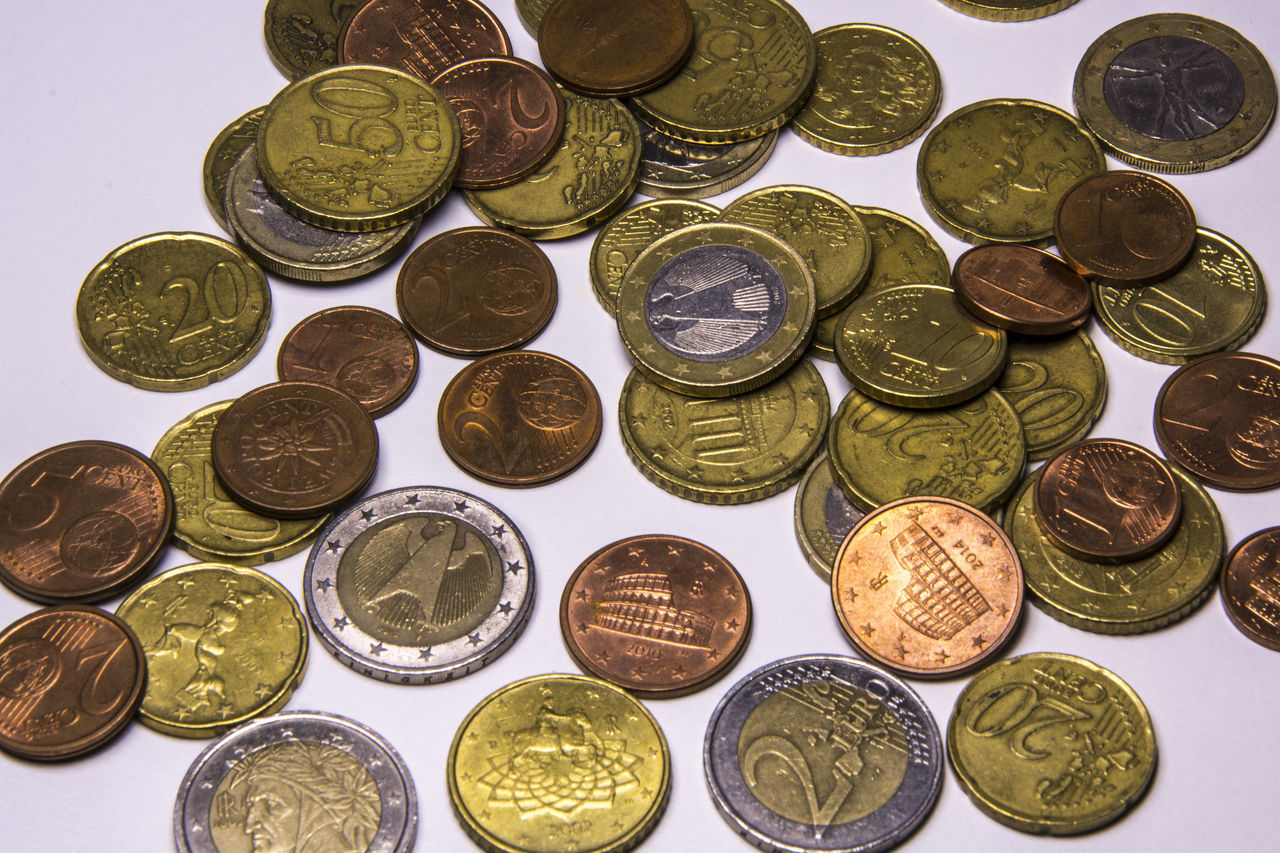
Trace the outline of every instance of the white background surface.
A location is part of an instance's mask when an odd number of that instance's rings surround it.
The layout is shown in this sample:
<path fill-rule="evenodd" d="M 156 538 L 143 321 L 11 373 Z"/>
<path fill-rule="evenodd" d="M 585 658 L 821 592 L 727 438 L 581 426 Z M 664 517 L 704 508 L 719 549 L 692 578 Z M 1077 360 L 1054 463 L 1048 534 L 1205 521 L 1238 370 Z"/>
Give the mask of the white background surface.
<path fill-rule="evenodd" d="M 275 354 L 285 333 L 302 317 L 330 304 L 368 304 L 395 314 L 394 285 L 399 264 L 359 283 L 329 287 L 272 280 L 274 317 L 263 350 L 244 370 L 208 388 L 171 394 L 138 390 L 107 376 L 90 362 L 78 340 L 73 303 L 84 276 L 109 250 L 138 236 L 161 230 L 219 231 L 201 197 L 201 163 L 211 139 L 233 118 L 269 100 L 286 81 L 267 58 L 259 0 L 4 3 L 1 147 L 8 170 L 0 241 L 3 275 L 0 472 L 54 443 L 91 438 L 110 439 L 148 452 L 166 428 L 204 404 L 234 397 L 275 378 Z M 702 778 L 701 751 L 706 720 L 721 695 L 747 671 L 780 657 L 805 652 L 853 653 L 832 612 L 828 592 L 804 562 L 791 523 L 795 489 L 747 507 L 712 507 L 675 499 L 646 481 L 626 459 L 613 412 L 629 365 L 611 320 L 596 302 L 586 276 L 591 234 L 544 245 L 559 274 L 561 303 L 549 327 L 532 345 L 582 366 L 600 391 L 607 419 L 598 448 L 582 468 L 558 483 L 526 491 L 496 488 L 464 475 L 444 455 L 434 429 L 440 390 L 465 363 L 424 349 L 417 387 L 399 409 L 378 421 L 382 453 L 372 490 L 427 483 L 470 490 L 502 508 L 524 531 L 536 561 L 538 600 L 526 633 L 493 665 L 460 681 L 428 687 L 392 687 L 345 669 L 313 640 L 309 672 L 287 708 L 328 710 L 357 718 L 385 735 L 405 755 L 419 789 L 419 851 L 472 849 L 450 811 L 443 776 L 448 743 L 467 711 L 496 688 L 534 673 L 576 670 L 560 640 L 556 610 L 563 584 L 580 561 L 607 542 L 639 533 L 664 532 L 698 539 L 726 555 L 744 575 L 755 601 L 755 627 L 746 653 L 724 680 L 688 698 L 647 703 L 669 737 L 674 763 L 671 804 L 645 849 L 746 850 L 713 809 Z M 1274 845 L 1280 752 L 1280 659 L 1233 629 L 1216 597 L 1172 628 L 1133 637 L 1097 636 L 1065 626 L 1030 606 L 1007 655 L 1046 650 L 1081 654 L 1115 671 L 1138 691 L 1153 716 L 1161 758 L 1146 801 L 1120 823 L 1080 840 L 1041 839 L 1006 829 L 976 811 L 947 769 L 938 808 L 907 845 L 912 850 L 1033 850 L 1084 844 L 1092 850 L 1259 850 Z M 170 814 L 180 779 L 206 742 L 171 738 L 134 724 L 106 750 L 79 761 L 45 767 L 0 755 L 0 848 L 10 851 L 148 851 L 172 849 Z M 972 19 L 931 0 L 839 2 L 797 2 L 813 30 L 844 21 L 871 21 L 902 29 L 926 45 L 941 67 L 945 90 L 940 115 L 989 97 L 1034 97 L 1067 109 L 1076 63 L 1096 36 L 1123 19 L 1170 9 L 1156 2 L 1088 0 L 1043 21 L 1002 25 Z M 914 166 L 920 143 L 875 158 L 844 158 L 810 147 L 787 130 L 764 171 L 717 202 L 772 183 L 805 182 L 828 188 L 851 202 L 899 210 L 930 228 L 953 261 L 966 247 L 932 225 L 917 195 Z M 1276 232 L 1280 139 L 1274 131 L 1254 152 L 1224 170 L 1170 179 L 1191 199 L 1201 223 L 1240 240 L 1267 275 L 1280 278 L 1280 244 Z M 1094 436 L 1118 436 L 1155 448 L 1150 417 L 1156 392 L 1173 368 L 1144 362 L 1115 348 L 1091 321 L 1089 328 L 1107 363 L 1111 396 Z M 1280 55 L 1280 16 L 1263 0 L 1182 0 L 1175 9 L 1219 19 L 1241 31 L 1275 62 Z M 1228 544 L 1280 519 L 1276 493 L 1213 493 L 1225 518 Z M 477 220 L 455 194 L 428 217 L 415 241 Z M 964 677 L 940 682 L 913 682 L 943 729 Z M 536 45 L 520 24 L 510 0 L 494 0 L 519 56 L 537 60 Z M 1273 308 L 1247 350 L 1280 354 L 1280 323 Z M 266 568 L 299 596 L 304 553 Z M 36 605 L 0 589 L 0 625 L 16 620 Z M 836 406 L 849 387 L 834 365 L 819 362 Z M 184 552 L 170 548 L 163 569 L 192 562 Z"/>

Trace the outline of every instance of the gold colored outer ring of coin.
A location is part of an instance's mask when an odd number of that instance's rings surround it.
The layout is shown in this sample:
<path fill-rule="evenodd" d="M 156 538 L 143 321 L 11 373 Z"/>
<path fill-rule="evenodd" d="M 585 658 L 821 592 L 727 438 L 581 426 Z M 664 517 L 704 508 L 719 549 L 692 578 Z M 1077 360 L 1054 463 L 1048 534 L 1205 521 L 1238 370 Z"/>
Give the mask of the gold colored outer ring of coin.
<path fill-rule="evenodd" d="M 589 275 L 596 298 L 611 316 L 616 314 L 617 293 L 625 273 L 637 256 L 657 238 L 686 226 L 717 219 L 721 209 L 707 203 L 688 199 L 656 199 L 637 204 L 619 213 L 599 231 L 591 247 L 589 269 Z"/>
<path fill-rule="evenodd" d="M 1009 400 L 1022 423 L 1030 461 L 1046 459 L 1057 451 L 1084 438 L 1100 416 L 1107 398 L 1108 384 L 1104 361 L 1087 333 L 1077 330 L 1064 336 L 1034 339 L 1011 336 L 1007 364 L 995 387 Z"/>
<path fill-rule="evenodd" d="M 961 786 L 980 811 L 1000 823 L 1023 832 L 1071 835 L 1092 831 L 1114 821 L 1138 802 L 1152 780 L 1157 762 L 1157 745 L 1150 715 L 1135 691 L 1114 673 L 1085 659 L 1066 654 L 1034 653 L 995 663 L 978 673 L 961 692 L 952 711 L 947 730 L 947 754 Z"/>
<path fill-rule="evenodd" d="M 623 853 L 636 847 L 654 829 L 666 806 L 671 786 L 670 752 L 663 731 L 644 705 L 622 690 L 594 677 L 547 673 L 504 686 L 480 702 L 462 722 L 449 748 L 446 769 L 450 803 L 464 830 L 482 849 L 496 853 Z M 597 743 L 596 749 L 575 753 L 589 784 L 546 777 L 541 746 L 549 738 L 567 744 Z M 558 796 L 555 808 L 522 796 L 532 787 L 534 794 L 545 789 Z M 574 820 L 573 808 L 587 803 L 611 807 L 591 812 L 592 820 Z"/>
<path fill-rule="evenodd" d="M 899 284 L 922 283 L 950 285 L 952 266 L 945 252 L 935 238 L 922 225 L 907 217 L 887 209 L 855 205 L 853 209 L 860 216 L 870 235 L 872 244 L 871 266 L 863 292 L 864 295 Z"/>
<path fill-rule="evenodd" d="M 642 150 L 640 177 L 637 192 L 656 198 L 675 198 L 700 199 L 723 193 L 742 184 L 761 170 L 776 148 L 779 131 L 771 131 L 762 136 L 736 143 L 710 144 L 689 143 L 664 134 L 667 145 L 697 146 L 696 155 L 681 163 L 659 163 L 645 158 Z M 641 124 L 642 138 L 651 139 L 649 135 L 662 133 Z"/>
<path fill-rule="evenodd" d="M 846 156 L 880 155 L 901 148 L 918 138 L 932 122 L 940 105 L 942 85 L 938 66 L 924 46 L 906 34 L 888 27 L 865 23 L 848 23 L 827 27 L 814 34 L 817 56 L 814 86 L 805 104 L 789 125 L 801 139 L 822 150 Z"/>
<path fill-rule="evenodd" d="M 1088 47 L 1077 68 L 1073 86 L 1073 104 L 1082 121 L 1101 141 L 1108 152 L 1127 164 L 1162 173 L 1185 174 L 1221 168 L 1247 153 L 1262 139 L 1274 120 L 1277 102 L 1275 78 L 1263 53 L 1237 31 L 1212 19 L 1184 13 L 1163 13 L 1138 17 L 1124 22 L 1103 33 Z M 1178 37 L 1198 42 L 1222 54 L 1237 67 L 1243 80 L 1243 98 L 1233 117 L 1224 125 L 1206 135 L 1184 140 L 1155 138 L 1137 130 L 1120 120 L 1110 108 L 1105 92 L 1107 72 L 1122 53 L 1140 42 L 1157 37 Z M 1184 97 L 1179 82 L 1173 90 L 1179 98 Z"/>
<path fill-rule="evenodd" d="M 256 569 L 214 563 L 197 563 L 168 570 L 139 587 L 115 611 L 137 634 L 148 660 L 147 687 L 139 712 L 140 722 L 165 734 L 195 738 L 218 736 L 257 716 L 272 713 L 284 706 L 304 675 L 308 653 L 308 627 L 295 599 L 281 583 Z"/>
<path fill-rule="evenodd" d="M 202 167 L 203 186 L 206 203 L 220 226 L 230 231 L 226 205 L 226 189 L 231 169 L 247 148 L 254 144 L 261 119 L 266 107 L 259 107 L 242 115 L 228 125 L 216 136 L 206 153 Z"/>
<path fill-rule="evenodd" d="M 815 458 L 803 476 L 798 486 L 794 510 L 794 519 L 797 539 L 809 565 L 824 582 L 829 584 L 834 562 L 843 539 L 863 516 L 863 512 L 850 502 L 835 482 L 827 451 L 823 450 Z"/>
<path fill-rule="evenodd" d="M 989 21 L 1004 22 L 1016 22 L 1033 20 L 1049 16 L 1076 4 L 1077 0 L 940 0 L 946 5 L 969 16 Z"/>
<path fill-rule="evenodd" d="M 456 114 L 443 95 L 423 80 L 402 71 L 375 65 L 344 65 L 317 72 L 284 88 L 268 104 L 259 128 L 256 148 L 261 175 L 268 190 L 286 210 L 307 223 L 339 231 L 362 232 L 387 229 L 409 222 L 440 202 L 450 187 L 460 162 L 461 134 Z"/>

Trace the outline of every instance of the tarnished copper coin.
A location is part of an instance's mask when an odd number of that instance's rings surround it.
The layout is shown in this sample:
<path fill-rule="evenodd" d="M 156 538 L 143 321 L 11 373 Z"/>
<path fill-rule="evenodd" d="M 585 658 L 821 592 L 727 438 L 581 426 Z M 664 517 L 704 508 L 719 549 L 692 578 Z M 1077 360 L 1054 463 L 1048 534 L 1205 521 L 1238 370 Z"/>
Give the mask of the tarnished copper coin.
<path fill-rule="evenodd" d="M 1196 237 L 1196 217 L 1186 197 L 1170 184 L 1149 174 L 1130 171 L 1111 171 L 1092 175 L 1081 180 L 1065 193 L 1059 202 L 1054 221 L 1054 233 L 1057 246 L 1067 263 L 1083 275 L 1108 277 L 1110 286 L 1139 285 L 1159 279 L 1178 269 L 1191 253 Z"/>
<path fill-rule="evenodd" d="M 329 386 L 312 382 L 289 381 L 260 386 L 236 400 L 221 416 L 213 432 L 212 458 L 216 473 L 231 496 L 246 506 L 265 515 L 286 518 L 314 516 L 333 509 L 362 490 L 372 477 L 378 454 L 378 436 L 372 417 L 352 396 Z"/>
<path fill-rule="evenodd" d="M 438 431 L 445 450 L 458 465 L 476 477 L 498 485 L 518 487 L 535 486 L 564 476 L 583 462 L 596 446 L 602 427 L 602 407 L 595 386 L 577 367 L 555 356 L 533 351 L 491 354 L 468 365 L 453 378 L 443 392 L 438 411 Z"/>
<path fill-rule="evenodd" d="M 52 603 L 95 601 L 109 597 L 139 579 L 155 564 L 169 538 L 174 523 L 174 501 L 167 480 L 151 460 L 133 449 L 107 441 L 86 440 L 59 445 L 40 452 L 17 466 L 0 484 L 0 580 L 17 593 L 33 600 Z"/>
<path fill-rule="evenodd" d="M 1172 536 L 1182 515 L 1181 492 L 1168 466 L 1150 450 L 1129 442 L 1115 439 L 1089 439 L 1067 447 L 1049 459 L 1039 473 L 1033 493 L 1033 511 L 1042 530 L 1065 552 L 1081 558 L 1117 562 L 1136 559 L 1154 552 Z"/>
<path fill-rule="evenodd" d="M 432 81 L 456 111 L 463 141 L 459 169 L 453 184 L 460 189 L 489 189 L 513 183 L 535 171 L 549 159 L 561 141 L 565 109 L 564 99 L 550 77 L 539 68 L 524 60 L 511 57 L 485 57 L 465 61 L 450 67 Z"/>
<path fill-rule="evenodd" d="M 58 760 L 76 757 L 98 748 L 119 734 L 135 715 L 141 701 L 146 679 L 146 658 L 138 638 L 127 624 L 112 614 L 90 607 L 66 605 L 41 610 L 24 616 L 0 633 L 0 749 L 29 760 Z"/>
<path fill-rule="evenodd" d="M 569 88 L 582 94 L 599 97 L 631 97 L 653 89 L 672 77 L 682 68 L 693 46 L 694 19 L 687 0 L 645 0 L 641 2 L 602 2 L 598 0 L 556 0 L 546 11 L 539 26 L 537 36 L 540 55 L 547 70 Z"/>
<path fill-rule="evenodd" d="M 1217 488 L 1242 491 L 1269 489 L 1280 485 L 1280 362 L 1263 355 L 1239 352 L 1210 355 L 1178 368 L 1165 382 L 1156 399 L 1154 421 L 1156 440 L 1164 453 L 1198 479 Z"/>
<path fill-rule="evenodd" d="M 449 354 L 472 357 L 521 346 L 536 337 L 550 320 L 557 302 L 556 272 L 545 254 L 530 240 L 505 230 L 479 226 L 456 229 L 437 235 L 416 248 L 403 264 L 397 280 L 397 302 L 400 314 L 410 329 L 430 347 Z"/>
<path fill-rule="evenodd" d="M 1087 281 L 1054 255 L 1028 246 L 1016 244 L 993 244 L 971 248 L 958 258 L 953 269 L 951 280 L 958 301 L 970 312 L 993 325 L 1012 331 L 1032 335 L 1052 335 L 1068 332 L 1081 326 L 1088 317 L 1092 306 L 1091 290 Z"/>
<path fill-rule="evenodd" d="M 322 310 L 303 319 L 287 335 L 279 351 L 277 366 L 281 380 L 317 382 L 340 389 L 358 401 L 372 416 L 377 417 L 394 409 L 411 390 L 416 380 L 418 365 L 417 347 L 411 335 L 399 321 L 384 312 L 364 306 L 340 306 Z"/>
<path fill-rule="evenodd" d="M 474 0 L 372 0 L 359 8 L 344 26 L 339 39 L 339 58 L 342 63 L 369 63 L 394 67 L 430 81 L 452 66 L 468 59 L 489 56 L 505 56 L 511 53 L 510 40 L 500 21 L 486 6 Z"/>
<path fill-rule="evenodd" d="M 1272 527 L 1252 534 L 1239 543 L 1228 558 L 1221 582 L 1223 604 L 1232 623 L 1248 638 L 1268 648 L 1280 651 L 1280 527 Z"/>
<path fill-rule="evenodd" d="M 861 652 L 871 660 L 899 672 L 922 677 L 949 676 L 972 669 L 992 656 L 1010 639 L 1020 619 L 1023 601 L 1023 572 L 1015 548 L 999 526 L 986 515 L 959 501 L 937 496 L 896 500 L 868 513 L 846 537 L 836 557 L 831 583 L 832 599 L 843 629 Z"/>
<path fill-rule="evenodd" d="M 705 687 L 725 673 L 743 652 L 751 627 L 752 609 L 750 597 L 741 576 L 721 554 L 698 542 L 676 536 L 655 534 L 632 537 L 607 545 L 588 557 L 568 580 L 560 602 L 561 634 L 574 660 L 587 672 L 647 698 L 682 696 Z"/>

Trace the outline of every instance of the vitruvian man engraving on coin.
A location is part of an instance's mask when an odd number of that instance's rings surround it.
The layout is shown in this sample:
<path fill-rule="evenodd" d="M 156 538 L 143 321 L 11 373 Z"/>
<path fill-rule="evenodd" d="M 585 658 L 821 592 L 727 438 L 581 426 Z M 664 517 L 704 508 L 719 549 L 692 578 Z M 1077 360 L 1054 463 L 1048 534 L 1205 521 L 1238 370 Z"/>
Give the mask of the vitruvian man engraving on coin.
<path fill-rule="evenodd" d="M 1188 141 L 1204 137 L 1226 126 L 1235 116 L 1244 100 L 1244 79 L 1239 69 L 1229 56 L 1214 46 L 1198 39 L 1172 35 L 1148 38 L 1132 45 L 1116 56 L 1105 75 L 1104 92 L 1108 105 L 1125 124 L 1146 135 L 1165 140 Z"/>

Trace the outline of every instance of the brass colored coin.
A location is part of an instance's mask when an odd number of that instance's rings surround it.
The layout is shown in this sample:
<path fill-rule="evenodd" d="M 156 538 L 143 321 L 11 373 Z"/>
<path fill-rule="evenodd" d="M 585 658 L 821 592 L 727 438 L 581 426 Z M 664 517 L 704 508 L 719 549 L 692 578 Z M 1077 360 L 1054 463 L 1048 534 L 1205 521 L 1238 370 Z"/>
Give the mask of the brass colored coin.
<path fill-rule="evenodd" d="M 989 245 L 972 248 L 961 255 L 953 268 L 952 283 L 957 299 L 970 313 L 998 327 L 1028 335 L 1056 335 L 1078 328 L 1087 320 L 1093 305 L 1089 283 L 1056 256 L 1028 246 L 1016 245 Z"/>
<path fill-rule="evenodd" d="M 1186 473 L 1174 467 L 1174 476 L 1182 495 L 1183 518 L 1173 537 L 1154 554 L 1132 561 L 1113 564 L 1076 557 L 1062 550 L 1044 533 L 1035 517 L 1033 491 L 1039 473 L 1028 475 L 1010 502 L 1004 525 L 1021 558 L 1031 599 L 1039 608 L 1061 622 L 1093 633 L 1130 634 L 1155 630 L 1185 617 L 1211 594 L 1223 556 L 1225 539 L 1221 517 L 1210 495 Z"/>
<path fill-rule="evenodd" d="M 1032 461 L 1046 459 L 1057 451 L 1084 438 L 1099 417 L 1106 401 L 1108 385 L 1104 362 L 1089 336 L 1081 329 L 1062 337 L 1027 339 L 1011 338 L 1007 366 L 995 386 L 1012 404 L 1022 423 L 1027 445 L 1028 458 Z"/>
<path fill-rule="evenodd" d="M 1075 4 L 1078 0 L 940 0 L 946 5 L 972 17 L 991 21 L 1014 22 L 1038 19 L 1054 14 Z"/>
<path fill-rule="evenodd" d="M 921 677 L 944 677 L 971 670 L 997 653 L 1011 638 L 1021 618 L 1024 573 L 1012 542 L 991 518 L 956 500 L 930 497 L 895 500 L 867 514 L 846 537 L 835 560 L 831 581 L 832 602 L 845 632 L 865 657 L 896 672 Z"/>
<path fill-rule="evenodd" d="M 721 212 L 715 206 L 694 200 L 674 199 L 659 199 L 634 205 L 615 216 L 598 232 L 591 249 L 589 273 L 594 292 L 601 305 L 612 315 L 616 314 L 617 293 L 627 270 L 638 255 L 659 237 L 689 225 L 715 220 Z"/>
<path fill-rule="evenodd" d="M 390 228 L 412 220 L 442 200 L 458 170 L 461 142 L 457 116 L 442 95 L 425 81 L 402 71 L 376 65 L 346 65 L 315 73 L 286 87 L 269 102 L 259 129 L 256 150 L 263 181 L 282 206 L 303 221 L 340 231 L 363 232 Z"/>
<path fill-rule="evenodd" d="M 1142 287 L 1114 286 L 1104 277 L 1093 282 L 1094 303 L 1101 328 L 1120 347 L 1141 358 L 1163 364 L 1181 364 L 1198 356 L 1242 346 L 1256 330 L 1264 314 L 1267 298 L 1262 273 L 1253 258 L 1240 246 L 1222 234 L 1202 227 L 1196 229 L 1195 247 L 1189 260 L 1168 277 Z"/>
<path fill-rule="evenodd" d="M 470 59 L 491 56 L 505 56 L 511 53 L 510 40 L 499 19 L 483 4 L 474 0 L 370 0 L 363 2 L 343 27 L 339 42 L 339 56 L 343 64 L 369 63 L 392 67 L 425 80 L 432 80 L 452 66 Z"/>
<path fill-rule="evenodd" d="M 835 339 L 838 332 L 841 313 L 816 321 L 814 329 L 814 334 L 805 355 L 832 363 L 836 362 L 835 347 Z"/>
<path fill-rule="evenodd" d="M 505 853 L 622 853 L 635 847 L 652 831 L 665 808 L 671 785 L 670 753 L 662 730 L 644 705 L 620 689 L 598 679 L 579 675 L 549 674 L 527 678 L 505 686 L 479 702 L 460 726 L 449 749 L 446 771 L 451 804 L 466 833 L 484 850 Z"/>
<path fill-rule="evenodd" d="M 1236 30 L 1211 19 L 1183 13 L 1146 15 L 1120 23 L 1098 37 L 1085 53 L 1076 69 L 1072 102 L 1084 123 L 1113 155 L 1130 165 L 1159 172 L 1188 173 L 1219 168 L 1246 154 L 1262 139 L 1274 120 L 1277 97 L 1274 77 L 1264 55 Z"/>
<path fill-rule="evenodd" d="M 204 158 L 202 172 L 204 193 L 207 205 L 220 226 L 229 229 L 225 198 L 228 179 L 232 167 L 247 148 L 253 145 L 265 107 L 259 107 L 244 114 L 225 127 L 212 142 Z"/>
<path fill-rule="evenodd" d="M 776 148 L 778 130 L 742 142 L 720 143 L 697 143 L 678 139 L 637 120 L 643 138 L 638 191 L 646 195 L 662 198 L 702 198 L 722 193 L 740 185 L 759 171 Z"/>
<path fill-rule="evenodd" d="M 1155 736 L 1148 710 L 1131 687 L 1110 671 L 1084 659 L 1065 654 L 1034 653 L 993 664 L 976 675 L 959 695 L 948 725 L 946 752 L 962 788 L 980 810 L 1003 825 L 1025 832 L 1070 835 L 1092 831 L 1117 819 L 1140 799 L 1153 777 L 1157 756 Z"/>
<path fill-rule="evenodd" d="M 76 441 L 44 450 L 21 463 L 0 482 L 0 582 L 26 598 L 50 603 L 81 602 L 105 599 L 134 583 L 153 567 L 163 552 L 174 524 L 174 499 L 163 474 L 151 460 L 131 448 L 105 441 Z"/>
<path fill-rule="evenodd" d="M 777 237 L 758 228 L 733 223 L 711 222 L 693 225 L 659 238 L 637 257 L 625 275 L 618 294 L 617 321 L 624 346 L 648 378 L 672 390 L 693 396 L 724 397 L 755 389 L 776 378 L 799 359 L 813 333 L 815 293 L 809 268 L 797 252 Z"/>
<path fill-rule="evenodd" d="M 542 19 L 554 0 L 515 0 L 515 6 L 522 24 L 528 33 L 536 39 L 537 33 Z"/>
<path fill-rule="evenodd" d="M 726 558 L 701 543 L 673 535 L 653 534 L 627 538 L 598 549 L 579 566 L 566 583 L 560 602 L 560 630 L 570 654 L 584 671 L 645 698 L 666 698 L 689 694 L 705 687 L 726 673 L 742 654 L 751 630 L 752 609 L 750 596 L 741 576 Z"/>
<path fill-rule="evenodd" d="M 899 284 L 927 283 L 949 285 L 952 266 L 943 249 L 929 232 L 913 220 L 893 211 L 874 207 L 854 206 L 870 235 L 872 244 L 871 265 L 863 295 Z"/>
<path fill-rule="evenodd" d="M 896 29 L 868 23 L 847 23 L 828 27 L 814 34 L 817 56 L 814 87 L 803 107 L 792 120 L 791 127 L 801 139 L 825 151 L 842 155 L 859 156 L 882 154 L 903 147 L 920 136 L 936 116 L 941 99 L 941 78 L 935 60 L 919 42 Z"/>
<path fill-rule="evenodd" d="M 1004 502 L 1020 480 L 1026 457 L 1026 446 L 1018 416 L 1008 401 L 998 392 L 990 388 L 966 403 L 940 409 L 912 410 L 879 403 L 853 389 L 840 404 L 827 435 L 828 449 L 835 478 L 851 501 L 865 512 L 904 496 L 937 496 L 957 499 L 988 513 Z"/>
<path fill-rule="evenodd" d="M 918 185 L 928 214 L 950 235 L 970 243 L 1045 243 L 1054 235 L 1054 210 L 1062 196 L 1081 179 L 1106 170 L 1105 157 L 1098 143 L 1075 116 L 1048 104 L 1025 99 L 992 99 L 971 104 L 949 114 L 937 124 L 922 143 L 917 162 Z"/>
<path fill-rule="evenodd" d="M 484 222 L 536 239 L 555 239 L 576 235 L 606 220 L 629 200 L 638 182 L 641 145 L 639 128 L 625 106 L 619 100 L 588 98 L 564 90 L 565 120 L 560 146 L 538 171 L 511 185 L 495 189 L 465 191 L 466 202 Z"/>
<path fill-rule="evenodd" d="M 776 235 L 798 252 L 807 264 L 814 282 L 816 296 L 815 315 L 820 319 L 838 313 L 854 299 L 865 284 L 871 261 L 872 245 L 870 236 L 857 213 L 845 201 L 829 191 L 807 186 L 783 185 L 763 188 L 743 195 L 724 208 L 720 216 L 721 221 L 739 223 L 756 227 Z"/>
<path fill-rule="evenodd" d="M 270 293 L 264 273 L 242 250 L 217 237 L 191 232 L 161 232 L 136 239 L 113 250 L 89 272 L 77 296 L 76 310 L 81 339 L 91 359 L 113 377 L 144 389 L 168 391 L 192 390 L 229 376 L 244 366 L 262 345 L 270 317 Z"/>
<path fill-rule="evenodd" d="M 681 71 L 664 85 L 632 100 L 632 106 L 643 120 L 667 134 L 697 142 L 733 142 L 760 136 L 785 124 L 803 105 L 815 78 L 816 50 L 813 37 L 802 15 L 783 0 L 759 0 L 748 5 L 729 4 L 714 0 L 693 0 L 689 3 L 694 15 L 694 48 Z"/>
<path fill-rule="evenodd" d="M 417 247 L 401 267 L 396 286 L 397 307 L 409 328 L 431 348 L 453 355 L 471 357 L 522 346 L 537 337 L 551 319 L 557 304 L 557 280 L 554 268 L 541 249 L 524 237 L 490 227 L 465 227 L 438 234 Z"/>
<path fill-rule="evenodd" d="M 794 515 L 796 533 L 800 545 L 810 566 L 819 577 L 829 584 L 832 570 L 839 547 L 847 535 L 864 515 L 863 511 L 850 502 L 834 479 L 827 452 L 822 450 L 810 465 L 800 482 L 797 492 Z"/>
<path fill-rule="evenodd" d="M 328 519 L 327 515 L 291 520 L 281 520 L 262 515 L 241 505 L 228 495 L 216 475 L 212 460 L 213 432 L 221 415 L 231 404 L 230 400 L 203 407 L 172 426 L 158 441 L 150 457 L 163 472 L 173 491 L 175 504 L 174 538 L 178 546 L 198 559 L 242 565 L 254 565 L 282 559 L 304 549 Z"/>
<path fill-rule="evenodd" d="M 1233 549 L 1222 576 L 1222 600 L 1228 616 L 1234 625 L 1249 639 L 1268 648 L 1280 651 L 1280 527 L 1271 527 L 1248 536 Z"/>
<path fill-rule="evenodd" d="M 363 4 L 362 0 L 267 0 L 264 28 L 266 42 L 271 59 L 286 76 L 294 80 L 338 64 L 337 48 L 340 33 L 344 25 Z"/>
<path fill-rule="evenodd" d="M 457 465 L 476 477 L 498 485 L 516 487 L 536 486 L 560 478 L 581 465 L 595 448 L 602 429 L 602 409 L 598 393 L 588 377 L 571 363 L 550 354 L 523 350 L 486 356 L 464 367 L 444 388 L 438 410 L 438 431 L 445 450 Z"/>
<path fill-rule="evenodd" d="M 974 397 L 994 383 L 1006 365 L 1008 342 L 1005 332 L 970 315 L 959 306 L 950 288 L 942 285 L 904 284 L 867 294 L 855 301 L 841 316 L 835 343 L 837 360 L 843 373 L 861 392 L 882 402 L 913 408 L 931 408 L 951 405 Z"/>
<path fill-rule="evenodd" d="M 118 607 L 116 614 L 136 632 L 147 658 L 147 684 L 140 710 L 140 721 L 159 732 L 184 737 L 216 737 L 259 715 L 272 713 L 284 706 L 301 679 L 307 662 L 308 632 L 297 602 L 282 584 L 257 570 L 213 563 L 198 563 L 169 570 L 141 586 Z"/>
<path fill-rule="evenodd" d="M 831 406 L 823 377 L 809 361 L 802 360 L 780 378 L 756 390 L 726 398 L 696 398 L 673 392 L 649 381 L 639 370 L 633 370 L 624 382 L 619 407 L 620 429 L 629 457 L 644 476 L 659 487 L 682 498 L 710 504 L 735 504 L 760 500 L 780 492 L 796 481 L 823 443 Z"/>

